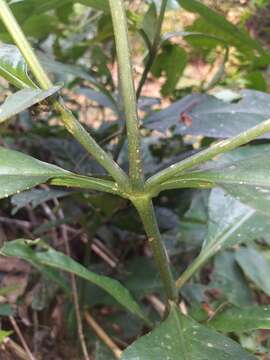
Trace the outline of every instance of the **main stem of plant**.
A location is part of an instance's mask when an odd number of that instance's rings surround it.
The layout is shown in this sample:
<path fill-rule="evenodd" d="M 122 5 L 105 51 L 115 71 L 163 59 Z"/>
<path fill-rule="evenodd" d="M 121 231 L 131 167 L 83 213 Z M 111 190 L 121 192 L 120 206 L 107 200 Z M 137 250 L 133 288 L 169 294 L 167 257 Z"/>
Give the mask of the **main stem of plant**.
<path fill-rule="evenodd" d="M 113 22 L 120 74 L 121 87 L 126 119 L 129 150 L 129 155 L 130 177 L 133 188 L 133 193 L 130 199 L 137 209 L 143 223 L 154 257 L 157 266 L 159 270 L 160 276 L 163 283 L 168 300 L 176 302 L 178 297 L 177 291 L 169 263 L 165 248 L 163 244 L 151 198 L 148 193 L 144 191 L 144 181 L 142 169 L 142 163 L 141 156 L 139 122 L 137 114 L 137 103 L 133 79 L 131 59 L 129 44 L 127 22 L 123 0 L 109 0 Z"/>
<path fill-rule="evenodd" d="M 63 123 L 67 129 L 81 144 L 108 172 L 116 181 L 117 186 L 122 188 L 121 191 L 126 192 L 137 209 L 144 224 L 145 230 L 148 236 L 155 260 L 159 270 L 164 286 L 168 300 L 173 301 L 177 301 L 177 292 L 171 271 L 166 251 L 163 245 L 152 203 L 151 198 L 144 190 L 144 180 L 140 148 L 140 136 L 136 100 L 128 42 L 128 35 L 127 24 L 124 6 L 122 0 L 110 0 L 110 4 L 114 23 L 122 89 L 128 132 L 130 171 L 130 180 L 123 171 L 101 147 L 96 142 L 64 105 L 61 101 L 54 100 L 53 105 L 56 111 L 60 113 Z M 47 89 L 53 86 L 53 85 L 43 68 L 11 11 L 5 0 L 0 0 L 0 16 L 8 31 L 21 52 L 39 84 L 42 89 Z"/>

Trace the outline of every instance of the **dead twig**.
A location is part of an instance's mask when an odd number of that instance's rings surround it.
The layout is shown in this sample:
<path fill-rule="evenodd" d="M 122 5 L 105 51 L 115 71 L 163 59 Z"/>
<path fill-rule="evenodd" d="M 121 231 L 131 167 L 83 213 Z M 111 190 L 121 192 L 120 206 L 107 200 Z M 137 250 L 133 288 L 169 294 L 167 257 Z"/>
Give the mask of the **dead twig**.
<path fill-rule="evenodd" d="M 36 360 L 31 351 L 25 340 L 19 327 L 14 317 L 10 316 L 9 315 L 9 319 L 13 327 L 15 332 L 20 340 L 23 347 L 28 357 L 27 359 L 30 360 Z"/>
<path fill-rule="evenodd" d="M 90 312 L 85 312 L 84 316 L 86 321 L 96 334 L 104 343 L 113 353 L 116 359 L 120 359 L 122 355 L 122 351 L 113 341 L 103 329 L 97 322 L 89 313 Z"/>
<path fill-rule="evenodd" d="M 77 325 L 78 334 L 80 342 L 84 357 L 85 360 L 90 360 L 89 354 L 88 352 L 86 343 L 83 330 L 82 320 L 80 312 L 80 310 L 78 292 L 76 280 L 75 275 L 71 273 L 70 275 L 72 291 L 73 302 L 75 310 Z M 71 257 L 71 253 L 69 244 L 68 235 L 67 229 L 65 225 L 61 225 L 61 231 L 62 237 L 64 241 L 66 254 L 70 257 Z M 59 217 L 64 220 L 64 214 L 61 208 L 58 211 Z M 55 204 L 56 202 L 59 207 L 59 202 L 55 198 Z"/>
<path fill-rule="evenodd" d="M 165 313 L 166 307 L 165 305 L 157 296 L 153 295 L 147 295 L 146 298 L 148 301 L 156 311 L 159 315 L 162 319 L 163 318 Z"/>
<path fill-rule="evenodd" d="M 29 356 L 28 355 L 22 347 L 20 346 L 10 338 L 6 338 L 3 342 L 3 347 L 6 348 L 7 348 L 7 350 L 15 354 L 19 359 L 24 360 L 29 360 Z"/>

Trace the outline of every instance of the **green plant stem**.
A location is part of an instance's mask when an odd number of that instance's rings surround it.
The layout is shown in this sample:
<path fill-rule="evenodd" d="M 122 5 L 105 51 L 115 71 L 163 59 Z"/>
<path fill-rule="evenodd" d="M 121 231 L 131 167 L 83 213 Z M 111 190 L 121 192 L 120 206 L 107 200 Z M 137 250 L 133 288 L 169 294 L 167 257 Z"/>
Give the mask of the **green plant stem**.
<path fill-rule="evenodd" d="M 144 184 L 144 180 L 142 162 L 140 144 L 140 138 L 139 121 L 137 111 L 137 104 L 133 79 L 131 59 L 129 44 L 126 14 L 123 0 L 109 0 L 114 29 L 116 46 L 120 76 L 120 80 L 125 113 L 127 130 L 129 159 L 129 170 L 131 181 L 134 187 L 138 189 L 142 188 Z"/>
<path fill-rule="evenodd" d="M 159 48 L 161 32 L 163 22 L 167 5 L 168 1 L 169 0 L 162 0 L 159 16 L 157 21 L 157 25 L 155 34 L 152 46 L 150 52 L 149 52 L 147 61 L 141 78 L 136 92 L 137 99 L 139 98 L 143 87 L 156 57 Z"/>
<path fill-rule="evenodd" d="M 176 283 L 175 283 L 178 290 L 182 288 L 186 283 L 204 264 L 212 255 L 208 256 L 208 253 L 207 256 L 203 256 L 199 255 L 192 263 L 182 274 L 177 280 Z"/>
<path fill-rule="evenodd" d="M 153 176 L 147 180 L 146 185 L 146 189 L 156 193 L 156 195 L 159 191 L 159 185 L 184 171 L 209 160 L 218 155 L 225 152 L 232 150 L 253 140 L 269 131 L 270 131 L 270 118 L 260 124 L 245 131 L 234 137 L 218 142 L 212 146 L 207 149 L 200 152 L 161 171 Z"/>
<path fill-rule="evenodd" d="M 71 174 L 70 176 L 53 178 L 48 182 L 52 185 L 59 186 L 71 187 L 69 188 L 87 189 L 97 191 L 106 192 L 111 194 L 118 195 L 124 198 L 129 196 L 115 183 L 111 181 L 100 178 L 96 178 L 87 176 Z"/>
<path fill-rule="evenodd" d="M 62 121 L 66 128 L 93 157 L 99 162 L 118 183 L 126 189 L 130 187 L 128 178 L 124 172 L 101 147 L 97 143 L 73 115 L 64 105 L 61 101 L 54 100 L 53 103 L 54 108 L 61 116 Z M 0 0 L 0 16 L 9 33 L 12 37 L 16 45 L 17 45 L 42 89 L 47 89 L 53 86 L 53 85 L 43 68 L 31 47 L 20 26 L 11 11 L 5 0 Z"/>
<path fill-rule="evenodd" d="M 164 286 L 167 297 L 169 301 L 177 302 L 178 298 L 178 294 L 173 277 L 170 267 L 168 256 L 165 248 L 163 244 L 161 236 L 157 222 L 155 213 L 151 199 L 144 197 L 139 197 L 134 199 L 133 204 L 137 209 L 143 223 L 148 239 L 151 248 L 153 253 L 154 259 L 159 270 L 160 276 Z"/>
<path fill-rule="evenodd" d="M 168 0 L 163 0 L 161 6 L 155 34 L 153 44 L 152 44 L 143 31 L 140 32 L 144 39 L 147 45 L 149 52 L 146 64 L 136 92 L 136 97 L 138 101 L 142 90 L 154 61 L 158 50 L 160 42 L 161 30 L 164 18 L 166 8 Z M 127 129 L 125 124 L 121 131 L 114 159 L 117 160 L 117 159 L 125 141 L 126 131 Z"/>

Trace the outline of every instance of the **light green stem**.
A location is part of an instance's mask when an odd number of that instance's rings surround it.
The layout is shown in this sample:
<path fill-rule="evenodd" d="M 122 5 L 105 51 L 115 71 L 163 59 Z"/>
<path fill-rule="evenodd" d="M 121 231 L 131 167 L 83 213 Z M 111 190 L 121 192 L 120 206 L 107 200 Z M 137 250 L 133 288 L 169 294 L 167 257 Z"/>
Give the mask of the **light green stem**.
<path fill-rule="evenodd" d="M 128 178 L 124 172 L 98 144 L 73 115 L 61 102 L 54 100 L 53 103 L 55 110 L 61 114 L 62 121 L 66 128 L 93 157 L 99 162 L 118 183 L 126 189 L 130 188 Z M 21 28 L 11 11 L 5 0 L 0 0 L 0 16 L 9 33 L 12 37 L 16 45 L 17 45 L 42 89 L 47 89 L 53 86 L 52 82 L 47 75 L 30 45 Z"/>
<path fill-rule="evenodd" d="M 245 131 L 236 136 L 229 139 L 224 140 L 217 143 L 207 149 L 200 152 L 192 156 L 161 171 L 153 176 L 147 180 L 146 185 L 146 189 L 150 190 L 154 192 L 158 193 L 159 185 L 179 174 L 184 171 L 211 159 L 219 154 L 232 150 L 253 140 L 269 131 L 270 131 L 270 118 L 260 124 Z"/>
<path fill-rule="evenodd" d="M 133 186 L 138 189 L 142 189 L 144 182 L 143 169 L 141 156 L 139 123 L 137 111 L 137 104 L 133 79 L 131 59 L 128 35 L 127 20 L 123 0 L 109 0 L 114 29 L 118 61 L 120 72 L 120 80 L 126 120 L 127 129 L 129 160 L 129 168 L 130 176 Z"/>
<path fill-rule="evenodd" d="M 170 267 L 168 255 L 167 254 L 161 236 L 157 222 L 155 213 L 151 199 L 149 199 L 146 197 L 139 197 L 133 201 L 134 204 L 137 209 L 143 223 L 148 239 L 151 248 L 154 256 L 155 261 L 158 267 L 161 279 L 164 285 L 165 290 L 168 300 L 175 302 L 178 300 L 178 294 Z"/>

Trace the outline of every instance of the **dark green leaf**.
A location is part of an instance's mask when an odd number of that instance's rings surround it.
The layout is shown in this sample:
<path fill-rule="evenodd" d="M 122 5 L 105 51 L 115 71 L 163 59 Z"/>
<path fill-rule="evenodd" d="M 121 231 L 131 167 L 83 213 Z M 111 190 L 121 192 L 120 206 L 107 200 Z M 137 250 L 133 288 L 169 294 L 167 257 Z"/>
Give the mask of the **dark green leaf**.
<path fill-rule="evenodd" d="M 193 0 L 177 0 L 182 7 L 187 10 L 198 14 L 206 21 L 217 29 L 217 31 L 222 31 L 227 38 L 230 39 L 231 44 L 235 46 L 240 49 L 242 49 L 246 52 L 250 49 L 255 50 L 259 53 L 264 55 L 266 53 L 259 42 L 251 38 L 248 33 L 226 20 L 226 18 L 211 9 L 205 5 L 201 1 Z"/>
<path fill-rule="evenodd" d="M 209 257 L 224 248 L 243 242 L 251 241 L 267 233 L 270 229 L 270 221 L 265 215 L 265 217 L 259 214 L 252 208 L 245 205 L 226 193 L 221 189 L 213 189 L 210 195 L 209 205 L 208 233 L 204 241 L 201 256 Z"/>
<path fill-rule="evenodd" d="M 236 259 L 239 265 L 242 269 L 247 278 L 251 280 L 256 286 L 270 296 L 270 277 L 266 275 L 270 273 L 270 261 L 258 251 L 252 248 L 243 248 L 236 252 Z"/>
<path fill-rule="evenodd" d="M 95 9 L 105 11 L 103 12 L 108 12 L 109 10 L 109 4 L 107 0 L 72 0 L 75 2 L 80 3 L 87 6 L 91 7 Z"/>
<path fill-rule="evenodd" d="M 33 251 L 27 240 L 18 239 L 10 242 L 6 242 L 1 250 L 2 254 L 6 256 L 13 256 L 18 257 L 33 264 L 35 266 L 38 264 L 42 266 L 65 271 L 70 272 L 98 286 L 103 289 L 116 299 L 119 303 L 131 312 L 145 320 L 145 318 L 138 304 L 133 299 L 128 290 L 117 281 L 108 277 L 99 275 L 92 272 L 77 262 L 60 252 L 56 251 L 51 248 L 47 248 L 40 251 Z"/>
<path fill-rule="evenodd" d="M 73 174 L 54 165 L 42 162 L 22 153 L 0 147 L 0 198 L 4 198 L 16 193 L 23 191 L 50 180 L 50 183 L 54 185 L 97 190 L 108 192 L 117 193 L 118 191 L 113 182 L 79 175 Z"/>
<path fill-rule="evenodd" d="M 253 90 L 242 90 L 239 94 L 241 99 L 233 103 L 223 101 L 214 96 L 203 94 L 195 94 L 189 95 L 158 112 L 153 113 L 144 120 L 144 125 L 148 128 L 157 130 L 161 132 L 167 132 L 165 131 L 173 126 L 175 134 L 205 136 L 213 138 L 225 138 L 234 136 L 252 127 L 257 125 L 270 117 L 270 95 L 266 93 L 260 92 Z M 185 115 L 189 116 L 190 120 L 188 124 L 183 120 Z M 269 138 L 269 133 L 260 137 L 262 138 Z"/>
<path fill-rule="evenodd" d="M 72 193 L 74 192 L 58 190 L 50 189 L 33 189 L 29 191 L 28 191 L 12 196 L 11 202 L 14 207 L 13 212 L 12 210 L 12 215 L 14 215 L 22 208 L 30 204 L 31 205 L 33 209 L 39 205 L 50 200 L 60 198 L 74 194 Z"/>
<path fill-rule="evenodd" d="M 157 57 L 152 67 L 151 71 L 155 77 L 160 77 L 163 73 L 166 77 L 166 81 L 162 88 L 162 94 L 166 96 L 170 94 L 175 88 L 186 66 L 187 62 L 187 55 L 184 49 L 183 49 L 178 45 L 174 45 L 167 42 L 163 47 L 161 53 Z"/>
<path fill-rule="evenodd" d="M 148 360 L 152 359 L 157 360 L 204 360 L 208 359 L 223 360 L 255 360 L 255 357 L 248 353 L 236 343 L 230 339 L 201 325 L 193 320 L 182 315 L 177 308 L 173 306 L 167 319 L 158 327 L 150 333 L 138 340 L 124 351 L 121 360 Z"/>
<path fill-rule="evenodd" d="M 214 260 L 214 266 L 209 287 L 221 290 L 225 298 L 232 304 L 236 306 L 246 306 L 252 304 L 252 292 L 248 286 L 244 276 L 236 262 L 234 252 L 225 251 L 216 256 Z"/>
<path fill-rule="evenodd" d="M 23 29 L 26 35 L 30 36 L 36 39 L 42 39 L 46 38 L 49 34 L 55 32 L 57 28 L 57 19 L 55 16 L 44 14 L 38 14 L 28 18 L 24 23 L 23 25 Z"/>
<path fill-rule="evenodd" d="M 144 16 L 143 21 L 141 26 L 143 30 L 147 36 L 150 41 L 150 43 L 153 43 L 156 31 L 157 23 L 157 9 L 155 3 L 151 3 L 147 11 Z"/>
<path fill-rule="evenodd" d="M 248 331 L 256 329 L 270 329 L 270 306 L 248 306 L 250 307 L 235 308 L 231 308 L 224 311 L 214 317 L 209 323 L 210 326 L 220 331 L 225 332 L 239 332 Z"/>
<path fill-rule="evenodd" d="M 56 166 L 42 162 L 22 153 L 0 147 L 0 198 L 3 198 L 35 186 L 41 183 L 47 182 L 51 178 L 64 176 L 70 174 L 70 173 Z"/>
<path fill-rule="evenodd" d="M 14 315 L 15 312 L 10 305 L 11 304 L 0 304 L 0 316 L 10 316 Z"/>

